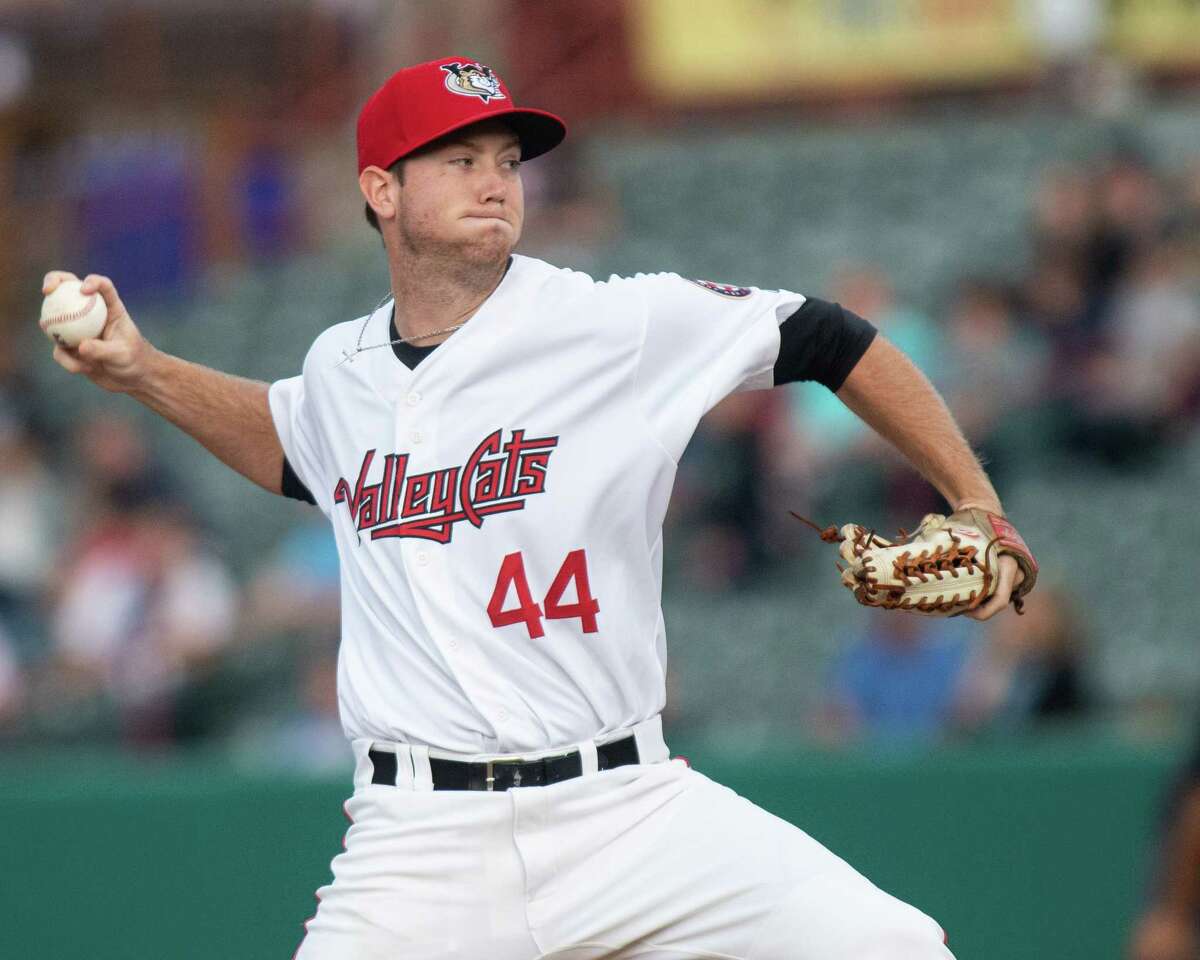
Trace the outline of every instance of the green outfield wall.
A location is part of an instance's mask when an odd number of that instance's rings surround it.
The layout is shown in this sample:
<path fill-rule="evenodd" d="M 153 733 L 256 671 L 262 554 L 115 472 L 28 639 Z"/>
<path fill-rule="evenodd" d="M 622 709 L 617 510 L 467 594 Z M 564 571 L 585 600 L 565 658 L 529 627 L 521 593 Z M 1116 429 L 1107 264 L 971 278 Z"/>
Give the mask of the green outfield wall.
<path fill-rule="evenodd" d="M 1181 753 L 1178 748 L 1059 742 L 889 758 L 776 752 L 745 757 L 678 744 L 694 766 L 811 833 L 888 890 L 941 921 L 959 960 L 1096 960 L 1119 957 L 1140 900 L 1159 802 Z M 212 757 L 155 761 L 60 755 L 0 759 L 0 958 L 7 960 L 288 960 L 347 827 L 341 809 L 349 780 L 306 781 L 245 775 Z"/>

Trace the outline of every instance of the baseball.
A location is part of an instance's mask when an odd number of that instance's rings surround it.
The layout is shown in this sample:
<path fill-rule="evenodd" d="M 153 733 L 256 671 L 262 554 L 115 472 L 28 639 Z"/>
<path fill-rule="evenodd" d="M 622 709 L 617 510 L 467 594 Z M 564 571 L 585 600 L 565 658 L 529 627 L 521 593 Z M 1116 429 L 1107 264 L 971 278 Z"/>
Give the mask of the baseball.
<path fill-rule="evenodd" d="M 52 341 L 63 346 L 76 347 L 82 340 L 99 336 L 106 324 L 107 310 L 104 300 L 98 292 L 86 296 L 81 293 L 82 282 L 68 280 L 60 283 L 44 300 L 41 312 L 40 327 Z"/>

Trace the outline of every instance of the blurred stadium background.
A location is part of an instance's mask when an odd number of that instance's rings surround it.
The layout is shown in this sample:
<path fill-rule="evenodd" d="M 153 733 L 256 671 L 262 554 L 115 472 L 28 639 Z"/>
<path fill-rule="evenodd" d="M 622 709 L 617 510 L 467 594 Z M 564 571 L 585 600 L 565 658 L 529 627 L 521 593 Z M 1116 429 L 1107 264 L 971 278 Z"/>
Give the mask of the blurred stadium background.
<path fill-rule="evenodd" d="M 369 311 L 387 288 L 386 265 L 355 188 L 353 120 L 360 102 L 399 65 L 459 52 L 494 66 L 522 101 L 560 112 L 571 128 L 565 147 L 524 168 L 531 212 L 521 251 L 598 275 L 660 270 L 823 295 L 868 316 L 914 357 L 944 392 L 1045 569 L 1027 616 L 983 625 L 868 616 L 837 586 L 829 553 L 786 512 L 895 529 L 940 506 L 932 492 L 821 389 L 802 386 L 730 398 L 707 418 L 683 462 L 668 522 L 666 611 L 672 661 L 668 740 L 698 766 L 812 832 L 886 888 L 940 919 L 959 958 L 1123 957 L 1156 885 L 1156 823 L 1193 731 L 1200 670 L 1195 588 L 1200 470 L 1200 5 L 1192 0 L 287 0 L 253 5 L 229 0 L 2 0 L 0 21 L 0 471 L 0 956 L 17 958 L 287 957 L 338 844 L 350 759 L 336 717 L 337 555 L 316 511 L 259 492 L 127 399 L 108 396 L 57 368 L 36 325 L 40 277 L 51 267 L 112 275 L 133 315 L 156 346 L 229 372 L 267 380 L 293 375 L 318 330 Z"/>

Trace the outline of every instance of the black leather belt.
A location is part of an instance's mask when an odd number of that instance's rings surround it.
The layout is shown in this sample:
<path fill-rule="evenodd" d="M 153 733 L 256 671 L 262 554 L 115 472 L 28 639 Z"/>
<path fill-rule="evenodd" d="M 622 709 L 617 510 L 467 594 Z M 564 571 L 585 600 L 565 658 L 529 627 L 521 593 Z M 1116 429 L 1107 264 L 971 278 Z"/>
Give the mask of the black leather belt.
<path fill-rule="evenodd" d="M 449 790 L 505 791 L 512 787 L 547 785 L 582 776 L 582 758 L 577 750 L 568 753 L 531 760 L 497 760 L 489 762 L 466 762 L 429 757 L 434 790 Z M 635 737 L 631 735 L 620 740 L 597 746 L 597 768 L 603 770 L 640 762 Z M 373 765 L 372 784 L 396 785 L 397 754 L 370 748 L 368 755 Z"/>

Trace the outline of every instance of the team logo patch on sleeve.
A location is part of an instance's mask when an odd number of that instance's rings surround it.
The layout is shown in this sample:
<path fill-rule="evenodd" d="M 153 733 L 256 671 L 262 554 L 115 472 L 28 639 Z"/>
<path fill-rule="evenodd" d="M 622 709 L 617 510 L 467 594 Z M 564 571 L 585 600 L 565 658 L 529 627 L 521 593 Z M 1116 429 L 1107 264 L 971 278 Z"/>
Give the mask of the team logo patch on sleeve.
<path fill-rule="evenodd" d="M 720 295 L 733 298 L 744 298 L 750 296 L 753 291 L 749 288 L 726 284 L 717 283 L 712 281 L 700 279 L 693 279 L 689 278 L 689 281 L 703 288 Z"/>
<path fill-rule="evenodd" d="M 446 71 L 445 85 L 448 90 L 459 95 L 477 97 L 487 104 L 493 99 L 506 99 L 505 94 L 501 91 L 499 79 L 490 68 L 478 63 L 455 63 L 441 65 L 442 70 Z"/>

